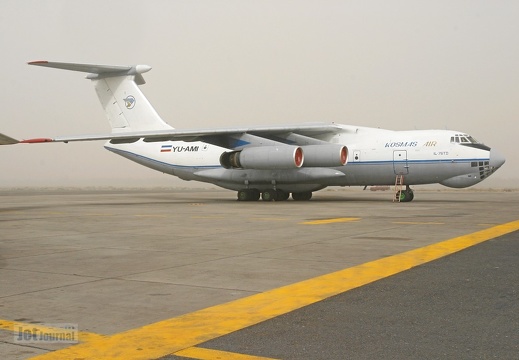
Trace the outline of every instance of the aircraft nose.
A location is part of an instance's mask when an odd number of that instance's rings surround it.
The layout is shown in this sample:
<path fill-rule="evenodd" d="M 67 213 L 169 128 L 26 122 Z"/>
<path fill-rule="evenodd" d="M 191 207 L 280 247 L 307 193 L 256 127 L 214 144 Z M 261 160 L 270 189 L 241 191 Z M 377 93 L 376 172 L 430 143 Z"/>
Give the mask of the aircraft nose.
<path fill-rule="evenodd" d="M 505 158 L 500 152 L 493 148 L 491 148 L 490 153 L 490 166 L 494 167 L 494 171 L 496 170 L 504 164 L 506 160 Z"/>

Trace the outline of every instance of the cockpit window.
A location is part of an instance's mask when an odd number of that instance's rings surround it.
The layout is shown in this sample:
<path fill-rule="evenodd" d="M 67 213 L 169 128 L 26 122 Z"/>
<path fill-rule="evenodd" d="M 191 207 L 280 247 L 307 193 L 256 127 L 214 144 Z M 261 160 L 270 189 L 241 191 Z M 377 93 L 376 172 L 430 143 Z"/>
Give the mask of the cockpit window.
<path fill-rule="evenodd" d="M 452 136 L 451 139 L 451 143 L 470 144 L 480 144 L 478 141 L 471 136 L 466 134 L 455 134 L 455 136 Z"/>
<path fill-rule="evenodd" d="M 473 136 L 466 135 L 466 136 L 468 139 L 470 143 L 475 143 L 473 144 L 481 143 L 472 137 Z"/>

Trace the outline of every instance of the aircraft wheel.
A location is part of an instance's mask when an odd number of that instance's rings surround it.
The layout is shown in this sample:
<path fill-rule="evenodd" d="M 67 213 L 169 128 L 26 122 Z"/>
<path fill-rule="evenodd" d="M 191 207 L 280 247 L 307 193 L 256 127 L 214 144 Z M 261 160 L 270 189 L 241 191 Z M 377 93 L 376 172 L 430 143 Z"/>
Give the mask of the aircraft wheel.
<path fill-rule="evenodd" d="M 251 190 L 252 194 L 252 201 L 258 201 L 260 198 L 260 191 L 256 189 L 253 189 Z"/>
<path fill-rule="evenodd" d="M 237 193 L 237 197 L 238 201 L 248 201 L 249 195 L 247 190 L 239 190 Z"/>
<path fill-rule="evenodd" d="M 263 201 L 276 201 L 278 197 L 277 192 L 277 191 L 273 189 L 269 189 L 262 192 L 261 195 Z"/>
<path fill-rule="evenodd" d="M 245 189 L 237 192 L 238 201 L 256 201 L 259 199 L 260 195 L 259 191 L 255 189 Z"/>
<path fill-rule="evenodd" d="M 286 192 L 282 190 L 277 190 L 277 201 L 285 201 L 289 199 L 290 193 Z"/>
<path fill-rule="evenodd" d="M 299 192 L 297 193 L 292 193 L 292 196 L 293 200 L 298 201 L 307 201 L 311 199 L 312 197 L 312 192 Z"/>
<path fill-rule="evenodd" d="M 413 200 L 414 196 L 414 195 L 413 191 L 409 189 L 409 190 L 400 191 L 396 193 L 396 200 L 400 202 L 409 202 Z"/>

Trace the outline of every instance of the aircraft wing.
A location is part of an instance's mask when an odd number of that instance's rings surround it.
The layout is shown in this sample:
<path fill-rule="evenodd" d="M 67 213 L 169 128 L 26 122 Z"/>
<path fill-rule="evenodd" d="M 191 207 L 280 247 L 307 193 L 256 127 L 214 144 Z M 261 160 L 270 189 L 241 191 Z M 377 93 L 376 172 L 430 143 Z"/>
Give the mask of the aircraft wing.
<path fill-rule="evenodd" d="M 184 130 L 178 129 L 150 131 L 127 132 L 91 135 L 63 136 L 52 138 L 37 138 L 22 140 L 17 140 L 0 133 L 0 145 L 5 145 L 21 143 L 69 142 L 80 141 L 109 140 L 119 143 L 130 143 L 142 139 L 146 142 L 175 141 L 202 141 L 233 148 L 240 146 L 228 146 L 233 143 L 230 139 L 237 140 L 245 134 L 255 136 L 259 138 L 280 139 L 286 139 L 288 134 L 295 134 L 306 138 L 315 139 L 330 136 L 339 131 L 340 127 L 335 124 L 330 124 L 321 123 L 317 124 L 290 125 L 284 126 L 266 126 L 235 128 L 228 128 L 188 129 Z M 249 144 L 254 145 L 254 138 L 248 137 L 247 145 Z M 291 143 L 298 143 L 298 140 L 291 139 Z"/>
<path fill-rule="evenodd" d="M 0 133 L 0 145 L 6 145 L 15 144 L 19 143 L 19 141 L 10 137 Z"/>

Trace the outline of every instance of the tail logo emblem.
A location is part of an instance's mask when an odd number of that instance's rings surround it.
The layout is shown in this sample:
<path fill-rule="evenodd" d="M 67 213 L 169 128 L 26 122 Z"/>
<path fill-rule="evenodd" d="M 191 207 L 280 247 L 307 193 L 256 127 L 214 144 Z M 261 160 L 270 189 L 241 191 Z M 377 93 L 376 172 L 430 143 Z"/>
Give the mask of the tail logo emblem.
<path fill-rule="evenodd" d="M 125 105 L 127 109 L 131 109 L 135 106 L 136 100 L 131 94 L 124 99 L 123 100 L 125 101 Z"/>

